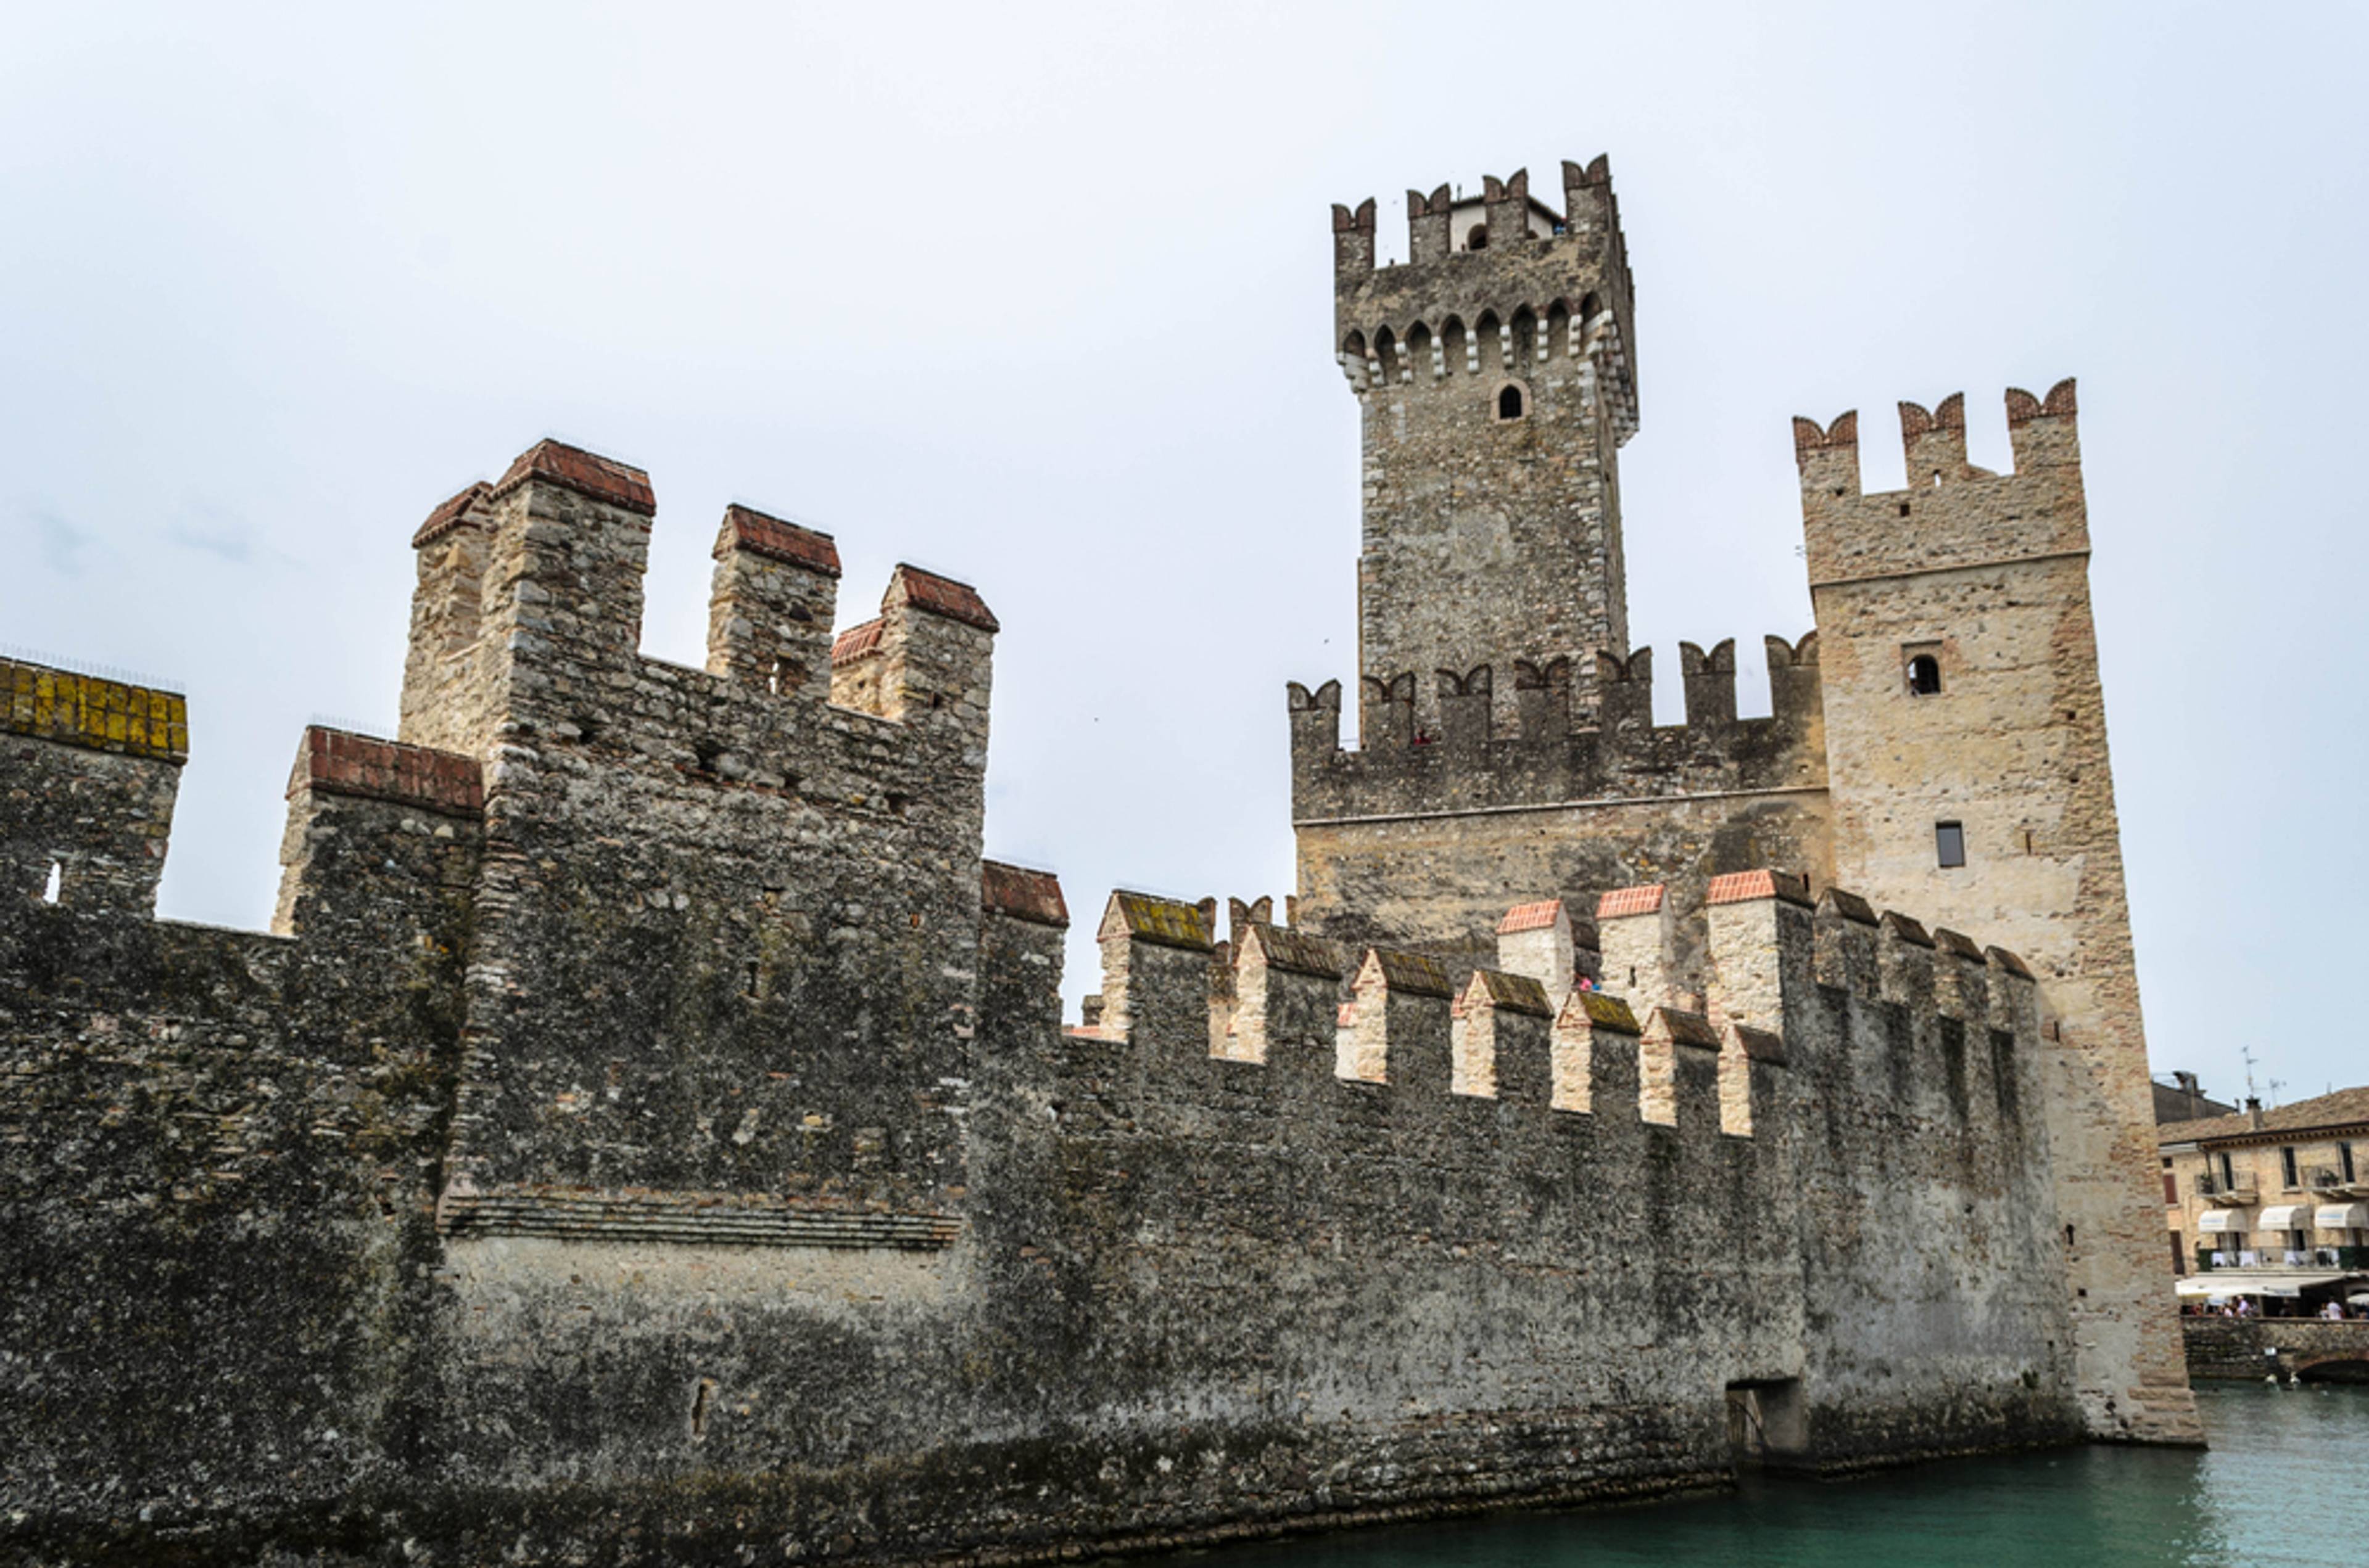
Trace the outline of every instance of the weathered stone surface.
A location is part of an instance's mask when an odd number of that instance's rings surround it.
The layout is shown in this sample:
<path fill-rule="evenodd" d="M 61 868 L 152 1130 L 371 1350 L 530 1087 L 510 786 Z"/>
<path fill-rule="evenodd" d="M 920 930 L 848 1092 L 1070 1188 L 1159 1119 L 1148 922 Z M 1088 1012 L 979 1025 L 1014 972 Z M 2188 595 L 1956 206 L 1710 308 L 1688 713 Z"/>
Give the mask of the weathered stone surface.
<path fill-rule="evenodd" d="M 1815 630 L 1796 642 L 1768 638 L 1772 717 L 1737 722 L 1732 645 L 1682 647 L 1688 724 L 1652 725 L 1650 650 L 1629 651 L 1615 607 L 1624 600 L 1613 443 L 1587 444 L 1633 409 L 1633 337 L 1622 292 L 1607 314 L 1624 351 L 1620 378 L 1585 381 L 1573 417 L 1543 396 L 1515 436 L 1476 424 L 1471 379 L 1405 348 L 1468 298 L 1557 300 L 1606 283 L 1608 176 L 1598 194 L 1571 193 L 1572 233 L 1463 249 L 1469 220 L 1494 234 L 1555 223 L 1509 180 L 1482 205 L 1412 195 L 1414 264 L 1374 270 L 1370 209 L 1335 209 L 1337 324 L 1366 431 L 1358 749 L 1341 746 L 1339 684 L 1289 689 L 1300 911 L 1324 935 L 1353 944 L 1427 947 L 1464 970 L 1494 963 L 1491 921 L 1513 899 L 1654 882 L 1691 910 L 1733 875 L 1778 866 L 1823 887 L 1838 882 L 1934 923 L 1894 918 L 1897 939 L 1944 946 L 1936 1005 L 1972 1023 L 1988 1004 L 1979 936 L 2039 973 L 2047 1011 L 2048 1106 L 2087 1421 L 2099 1436 L 2193 1442 L 2199 1436 L 2160 1273 L 2146 1064 L 2087 576 L 2089 546 L 2073 383 L 2006 395 L 2016 472 L 1995 475 L 1967 462 L 1963 396 L 1901 407 L 1909 487 L 1862 494 L 1855 414 L 1794 425 Z M 1585 344 L 1547 335 L 1541 365 L 1589 359 Z M 1681 922 L 1665 956 L 1675 978 L 1697 967 Z M 1493 521 L 1491 548 L 1450 539 L 1468 517 Z"/>
<path fill-rule="evenodd" d="M 1776 718 L 1737 722 L 1729 650 L 1688 654 L 1688 725 L 1652 727 L 1642 658 L 1611 658 L 1593 708 L 1546 667 L 1509 670 L 1516 734 L 1465 666 L 1436 714 L 1389 695 L 1356 754 L 1338 748 L 1338 688 L 1294 696 L 1305 923 L 1238 900 L 1220 942 L 1216 906 L 1122 891 L 1102 908 L 1100 996 L 1078 1029 L 1059 1016 L 1065 897 L 1054 877 L 980 858 L 994 614 L 967 585 L 899 567 L 874 620 L 832 638 L 837 553 L 824 536 L 738 508 L 717 532 L 707 669 L 681 669 L 637 652 L 653 491 L 638 469 L 547 441 L 423 524 L 399 738 L 309 731 L 290 782 L 282 890 L 270 935 L 154 921 L 149 907 L 186 734 L 175 698 L 138 692 L 162 730 L 12 715 L 0 740 L 0 1553 L 37 1562 L 1019 1561 L 1718 1483 L 1731 1474 L 1730 1399 L 1748 1391 L 1788 1462 L 1829 1471 L 2114 1431 L 2175 1433 L 2169 1384 L 2155 1424 L 2101 1422 L 2096 1400 L 2134 1318 L 2069 1297 L 2062 1241 L 2068 1180 L 2112 1186 L 2110 1141 L 2058 1145 L 2065 1060 L 2041 993 L 2063 974 L 1802 882 L 1840 853 L 1814 643 L 1784 644 Z M 1573 235 L 1494 246 L 1526 289 L 1589 257 L 1599 317 L 1626 335 L 1628 280 L 1601 166 L 1565 170 Z M 1418 200 L 1418 269 L 1473 268 L 1468 219 L 1502 238 L 1542 219 L 1518 179 Z M 1536 494 L 1603 507 L 1554 636 L 1617 624 L 1617 491 L 1579 458 Z M 1630 361 L 1582 335 L 1598 459 L 1634 420 Z M 1345 264 L 1370 252 L 1370 205 L 1335 228 Z M 1395 280 L 1343 291 L 1382 321 Z M 2001 934 L 1951 904 L 1950 928 Z"/>

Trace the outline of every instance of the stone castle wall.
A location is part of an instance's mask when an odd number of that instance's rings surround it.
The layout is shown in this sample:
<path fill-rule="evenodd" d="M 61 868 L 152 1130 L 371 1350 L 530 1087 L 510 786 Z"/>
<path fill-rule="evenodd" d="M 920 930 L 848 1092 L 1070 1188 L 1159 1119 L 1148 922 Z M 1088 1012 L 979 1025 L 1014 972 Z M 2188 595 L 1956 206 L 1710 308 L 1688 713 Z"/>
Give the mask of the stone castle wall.
<path fill-rule="evenodd" d="M 1340 686 L 1291 692 L 1298 915 L 1240 904 L 1221 943 L 1214 909 L 1120 892 L 1101 915 L 1102 987 L 1081 1028 L 1060 1023 L 1061 887 L 980 855 L 994 615 L 967 585 L 899 567 L 875 618 L 833 635 L 840 559 L 829 537 L 740 506 L 717 529 L 705 669 L 641 656 L 642 576 L 657 500 L 639 470 L 551 441 L 437 508 L 413 537 L 419 565 L 397 738 L 313 728 L 298 749 L 272 932 L 228 933 L 152 918 L 188 720 L 176 694 L 0 663 L 0 1552 L 34 1562 L 1022 1560 L 1719 1483 L 1739 1452 L 1823 1471 L 2091 1436 L 2192 1437 L 2151 1230 L 2124 1235 L 2145 1077 L 2088 610 L 2070 389 L 2013 403 L 2018 475 L 1968 470 L 1951 405 L 1910 424 L 1913 495 L 1860 497 L 1850 421 L 1799 430 L 1818 632 L 1771 645 L 1772 716 L 1737 719 L 1732 646 L 1682 649 L 1687 724 L 1652 724 L 1650 655 L 1625 651 L 1616 450 L 1636 421 L 1631 281 L 1602 163 L 1566 166 L 1563 217 L 1490 180 L 1481 254 L 1447 189 L 1411 199 L 1413 261 L 1374 269 L 1371 205 L 1335 212 L 1336 302 L 1369 449 L 1359 746 L 1343 747 Z M 1950 879 L 1918 837 L 1958 810 L 1978 855 Z M 2024 947 L 2036 963 L 1836 890 L 1847 871 L 1876 897 Z M 1900 661 L 1931 643 L 1945 692 L 1907 704 Z M 1520 382 L 1518 421 L 1479 402 Z"/>
<path fill-rule="evenodd" d="M 1366 744 L 1354 752 L 1340 746 L 1339 685 L 1292 689 L 1293 816 L 1299 848 L 1299 916 L 1317 932 L 1352 943 L 1403 944 L 1438 952 L 1467 967 L 1487 961 L 1498 915 L 1522 898 L 1650 883 L 1672 886 L 1681 904 L 1697 905 L 1712 876 L 1776 864 L 1832 881 L 1816 641 L 1806 635 L 1798 646 L 1768 637 L 1772 716 L 1738 720 L 1733 644 L 1681 648 L 1687 723 L 1658 727 L 1653 721 L 1651 649 L 1640 649 L 1624 660 L 1599 655 L 1598 713 L 1575 719 L 1562 692 L 1526 685 L 1512 732 L 1496 727 L 1484 695 L 1446 702 L 1442 731 L 1426 737 L 1407 701 L 1370 706 Z"/>
<path fill-rule="evenodd" d="M 1359 672 L 1390 679 L 1413 671 L 1416 716 L 1431 724 L 1438 698 L 1459 693 L 1477 666 L 1494 669 L 1500 729 L 1513 728 L 1516 667 L 1567 685 L 1580 712 L 1592 708 L 1596 649 L 1628 650 L 1617 450 L 1636 429 L 1631 285 L 1608 167 L 1564 165 L 1565 211 L 1540 235 L 1526 172 L 1486 182 L 1482 225 L 1496 242 L 1477 251 L 1450 231 L 1451 193 L 1409 194 L 1411 249 L 1407 265 L 1376 269 L 1373 204 L 1335 209 L 1335 351 L 1361 402 L 1364 528 L 1358 571 Z M 1376 734 L 1375 692 L 1363 696 L 1364 734 Z"/>
<path fill-rule="evenodd" d="M 827 702 L 828 544 L 727 519 L 710 671 L 644 660 L 619 605 L 650 516 L 633 471 L 546 445 L 468 503 L 473 550 L 423 544 L 422 600 L 475 583 L 475 632 L 423 610 L 405 727 L 473 752 L 315 729 L 299 748 L 275 932 L 238 933 L 154 921 L 143 899 L 0 901 L 0 1234 L 14 1265 L 0 1302 L 0 1452 L 18 1483 L 0 1539 L 32 1561 L 253 1560 L 275 1551 L 426 1560 L 730 1560 L 745 1547 L 853 1562 L 987 1549 L 1020 1561 L 1095 1545 L 1186 1540 L 1712 1483 L 1731 1472 L 1730 1387 L 1756 1391 L 1781 1461 L 1826 1470 L 2068 1437 L 2077 1431 L 2035 1081 L 2037 1012 L 2015 961 L 1883 932 L 1769 874 L 1722 878 L 1696 916 L 1664 898 L 1615 897 L 1598 925 L 1630 999 L 1571 987 L 1572 942 L 1520 938 L 1459 989 L 1439 961 L 1345 948 L 1250 909 L 1222 945 L 1202 910 L 1124 895 L 1105 916 L 1102 1024 L 1060 1026 L 1059 885 L 978 859 L 989 613 L 961 585 L 900 569 L 882 610 L 874 714 Z M 6 736 L 40 760 L 0 818 L 8 864 L 55 853 L 59 805 L 100 791 L 79 822 L 144 844 L 177 759 L 13 713 Z M 125 796 L 129 761 L 166 772 Z"/>
<path fill-rule="evenodd" d="M 2051 1017 L 2049 1104 L 2076 1320 L 2082 1342 L 2085 1409 L 2101 1436 L 2195 1437 L 2177 1328 L 2161 1290 L 2162 1236 L 2152 1104 L 2088 580 L 2089 546 L 2073 382 L 2039 397 L 2016 390 L 2006 396 L 2015 472 L 1996 475 L 1967 463 L 1963 397 L 1901 408 L 1909 488 L 1861 494 L 1855 420 L 1796 421 L 1809 574 L 1820 642 L 1837 879 L 1878 898 L 2009 944 L 2035 967 Z M 1934 835 L 1943 821 L 1963 828 L 1965 864 L 1940 865 Z M 1940 691 L 1912 692 L 1906 666 L 1919 656 L 1935 661 Z"/>

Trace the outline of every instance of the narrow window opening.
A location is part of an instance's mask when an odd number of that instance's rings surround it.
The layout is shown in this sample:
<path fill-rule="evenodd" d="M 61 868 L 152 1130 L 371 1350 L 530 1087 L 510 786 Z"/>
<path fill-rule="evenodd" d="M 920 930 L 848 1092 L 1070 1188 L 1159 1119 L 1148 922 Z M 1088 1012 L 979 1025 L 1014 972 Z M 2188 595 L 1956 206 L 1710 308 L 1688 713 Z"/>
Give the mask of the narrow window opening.
<path fill-rule="evenodd" d="M 1911 509 L 1909 502 L 1903 501 L 1898 507 L 1898 516 L 1905 519 L 1910 516 Z"/>
<path fill-rule="evenodd" d="M 2338 1150 L 2342 1179 L 2348 1185 L 2357 1181 L 2353 1145 L 2348 1141 L 2338 1144 Z"/>
<path fill-rule="evenodd" d="M 785 662 L 777 657 L 772 662 L 767 678 L 768 692 L 778 695 L 783 689 L 783 675 Z"/>
<path fill-rule="evenodd" d="M 2234 1170 L 2231 1156 L 2226 1150 L 2217 1154 L 2222 1186 L 2225 1191 L 2234 1189 L 2235 1185 Z"/>
<path fill-rule="evenodd" d="M 2293 1190 L 2300 1187 L 2296 1152 L 2293 1147 L 2282 1147 L 2281 1153 L 2284 1188 Z"/>
<path fill-rule="evenodd" d="M 2031 830 L 2027 830 L 2022 833 L 2024 853 L 2028 855 L 2034 853 L 2034 837 Z"/>
<path fill-rule="evenodd" d="M 717 1385 L 715 1379 L 702 1377 L 697 1383 L 691 1416 L 692 1436 L 694 1441 L 704 1440 Z"/>
<path fill-rule="evenodd" d="M 2065 1238 L 2066 1245 L 2069 1251 L 2075 1246 L 2076 1239 L 2076 1228 L 2073 1224 L 2069 1223 L 2065 1226 Z"/>
<path fill-rule="evenodd" d="M 905 794 L 892 793 L 887 796 L 887 807 L 890 814 L 900 818 L 906 815 L 909 804 L 909 798 Z"/>
<path fill-rule="evenodd" d="M 750 960 L 745 965 L 742 995 L 745 1000 L 761 1000 L 761 968 L 758 961 Z"/>
<path fill-rule="evenodd" d="M 1908 685 L 1912 695 L 1925 695 L 1939 694 L 1941 690 L 1941 676 L 1937 658 L 1930 655 L 1921 654 L 1909 658 L 1907 669 Z"/>
<path fill-rule="evenodd" d="M 1964 831 L 1961 822 L 1938 822 L 1935 830 L 1938 865 L 1944 868 L 1963 867 L 1966 863 Z"/>
<path fill-rule="evenodd" d="M 1935 471 L 1931 476 L 1931 485 L 1935 487 L 1939 487 L 1942 482 L 1941 473 Z"/>
<path fill-rule="evenodd" d="M 42 895 L 42 901 L 46 904 L 54 905 L 59 902 L 63 881 L 63 866 L 60 861 L 52 859 L 50 864 Z"/>
<path fill-rule="evenodd" d="M 1479 251 L 1486 248 L 1488 242 L 1488 232 L 1486 223 L 1473 225 L 1468 232 L 1466 238 L 1466 250 L 1471 251 Z"/>
<path fill-rule="evenodd" d="M 704 774 L 713 775 L 716 770 L 716 764 L 724 750 L 722 744 L 712 739 L 704 739 L 695 743 L 693 749 L 697 771 Z"/>
<path fill-rule="evenodd" d="M 1507 385 L 1499 392 L 1497 402 L 1497 413 L 1500 419 L 1507 420 L 1517 419 L 1523 417 L 1524 402 L 1522 391 L 1518 386 Z"/>

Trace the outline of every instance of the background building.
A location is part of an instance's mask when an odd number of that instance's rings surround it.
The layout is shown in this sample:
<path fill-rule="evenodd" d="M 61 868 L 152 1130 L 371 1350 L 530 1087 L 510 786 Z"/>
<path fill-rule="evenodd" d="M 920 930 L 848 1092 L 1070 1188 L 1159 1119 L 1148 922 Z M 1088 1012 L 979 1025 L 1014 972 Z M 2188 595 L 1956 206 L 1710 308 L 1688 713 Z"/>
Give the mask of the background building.
<path fill-rule="evenodd" d="M 2255 1098 L 2233 1114 L 2166 1123 L 2159 1127 L 2161 1176 L 2170 1261 L 2177 1274 L 2237 1267 L 2369 1269 L 2369 1086 L 2349 1088 L 2266 1111 Z"/>

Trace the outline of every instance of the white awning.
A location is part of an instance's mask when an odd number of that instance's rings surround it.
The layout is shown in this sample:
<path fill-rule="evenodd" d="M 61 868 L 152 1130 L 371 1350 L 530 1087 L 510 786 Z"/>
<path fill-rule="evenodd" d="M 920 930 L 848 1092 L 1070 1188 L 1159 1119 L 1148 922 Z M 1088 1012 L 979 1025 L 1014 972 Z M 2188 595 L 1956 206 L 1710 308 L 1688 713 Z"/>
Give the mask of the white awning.
<path fill-rule="evenodd" d="M 2199 1232 L 2207 1234 L 2226 1233 L 2241 1233 L 2249 1230 L 2248 1219 L 2250 1211 L 2240 1209 L 2208 1209 L 2200 1214 L 2198 1224 Z"/>
<path fill-rule="evenodd" d="M 2175 1285 L 2178 1296 L 2221 1298 L 2237 1296 L 2295 1298 L 2306 1289 L 2340 1281 L 2349 1276 L 2341 1272 L 2310 1273 L 2281 1271 L 2215 1271 L 2203 1275 L 2181 1277 Z"/>
<path fill-rule="evenodd" d="M 2340 1230 L 2354 1229 L 2369 1229 L 2369 1202 L 2333 1205 L 2322 1205 L 2317 1209 L 2314 1221 L 2317 1228 L 2330 1230 Z"/>
<path fill-rule="evenodd" d="M 2260 1209 L 2259 1220 L 2251 1229 L 2266 1231 L 2288 1230 L 2310 1228 L 2311 1205 L 2306 1204 L 2285 1204 L 2268 1207 Z"/>

